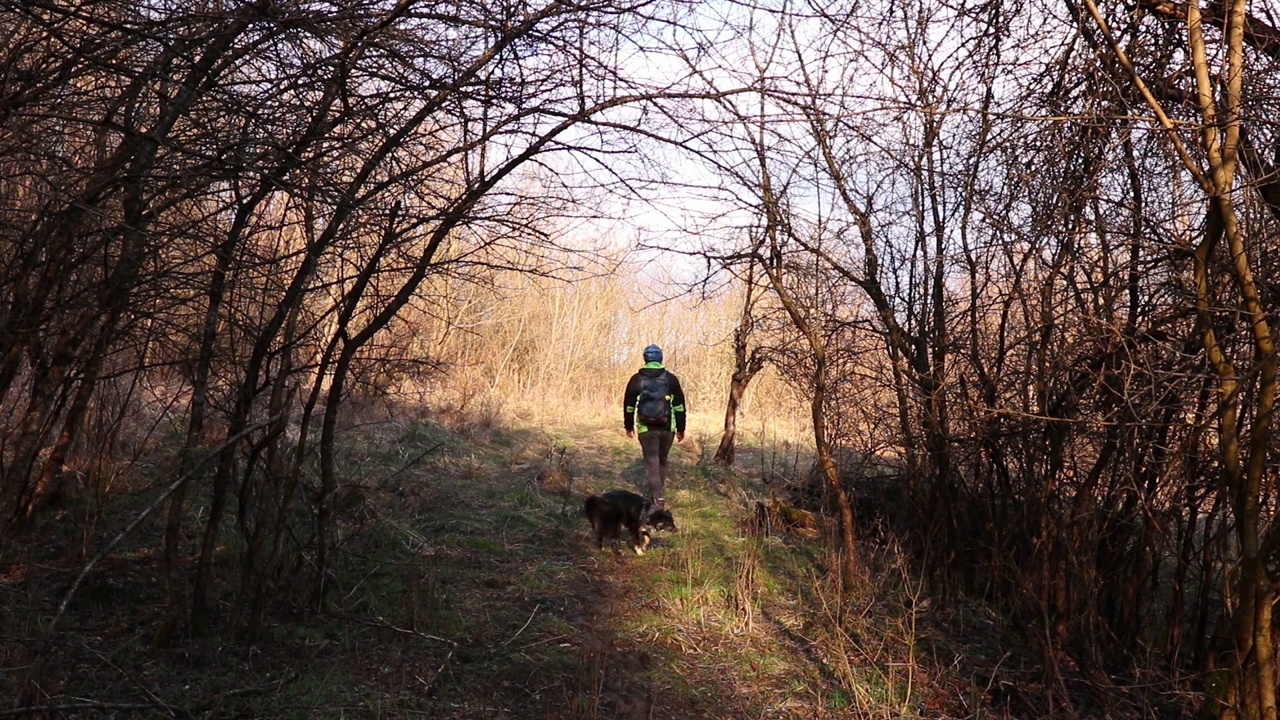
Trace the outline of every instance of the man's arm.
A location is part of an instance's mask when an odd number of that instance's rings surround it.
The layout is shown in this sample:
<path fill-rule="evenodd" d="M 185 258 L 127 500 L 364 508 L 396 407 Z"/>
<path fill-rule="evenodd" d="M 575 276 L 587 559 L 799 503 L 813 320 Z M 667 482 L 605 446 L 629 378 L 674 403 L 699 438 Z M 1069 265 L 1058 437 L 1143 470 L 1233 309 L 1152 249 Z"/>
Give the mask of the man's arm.
<path fill-rule="evenodd" d="M 624 393 L 623 408 L 623 419 L 624 427 L 629 437 L 634 431 L 636 405 L 640 391 L 640 386 L 639 375 L 637 372 L 630 380 Z"/>
<path fill-rule="evenodd" d="M 671 385 L 672 395 L 672 409 L 675 420 L 677 439 L 682 441 L 686 427 L 686 414 L 685 397 L 678 378 L 672 375 L 672 381 Z"/>

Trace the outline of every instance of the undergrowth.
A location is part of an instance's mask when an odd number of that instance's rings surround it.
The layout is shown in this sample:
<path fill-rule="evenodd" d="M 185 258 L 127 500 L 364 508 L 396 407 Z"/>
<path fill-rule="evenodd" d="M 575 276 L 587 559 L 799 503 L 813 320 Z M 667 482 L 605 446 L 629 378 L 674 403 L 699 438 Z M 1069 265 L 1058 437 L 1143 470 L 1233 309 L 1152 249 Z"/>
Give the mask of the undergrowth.
<path fill-rule="evenodd" d="M 62 632 L 41 636 L 38 627 L 77 565 L 75 557 L 42 557 L 40 568 L 10 559 L 4 569 L 1 697 L 35 689 L 47 715 L 122 713 L 161 716 L 308 718 L 873 718 L 1000 717 L 1017 713 L 1016 695 L 1004 688 L 998 668 L 1010 656 L 975 651 L 946 626 L 1000 629 L 983 615 L 952 606 L 944 620 L 934 614 L 903 552 L 890 543 L 866 544 L 860 591 L 842 598 L 830 576 L 829 530 L 762 533 L 751 521 L 777 478 L 802 476 L 808 461 L 800 444 L 745 444 L 735 472 L 709 464 L 710 437 L 693 435 L 675 450 L 667 499 L 680 531 L 659 535 L 645 557 L 596 551 L 588 540 L 580 501 L 588 493 L 644 486 L 639 447 L 614 427 L 447 428 L 426 419 L 361 425 L 345 435 L 341 454 L 350 484 L 361 490 L 345 511 L 325 608 L 283 603 L 263 638 L 251 647 L 226 642 L 226 635 L 186 638 L 166 650 L 149 643 L 164 602 L 157 548 L 128 546 L 92 575 Z"/>

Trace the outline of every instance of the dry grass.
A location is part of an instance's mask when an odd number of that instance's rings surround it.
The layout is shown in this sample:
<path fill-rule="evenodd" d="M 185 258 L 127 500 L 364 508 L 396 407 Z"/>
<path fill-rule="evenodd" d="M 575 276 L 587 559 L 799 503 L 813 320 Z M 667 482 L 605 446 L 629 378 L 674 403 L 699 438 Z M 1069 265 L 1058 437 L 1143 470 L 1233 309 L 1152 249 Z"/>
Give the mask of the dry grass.
<path fill-rule="evenodd" d="M 438 482 L 413 489 L 396 533 L 422 557 L 416 582 L 365 588 L 368 601 L 387 605 L 387 597 L 398 594 L 403 612 L 387 606 L 383 615 L 399 627 L 435 638 L 441 669 L 431 676 L 432 693 L 414 707 L 435 717 L 676 718 L 737 718 L 918 717 L 909 620 L 891 621 L 869 589 L 863 606 L 839 601 L 824 573 L 827 553 L 820 538 L 785 533 L 766 538 L 742 533 L 741 522 L 765 487 L 757 475 L 728 473 L 697 463 L 709 455 L 705 416 L 691 422 L 690 441 L 675 451 L 669 503 L 682 530 L 657 537 L 656 549 L 641 559 L 590 550 L 577 499 L 589 492 L 644 485 L 637 446 L 608 424 L 550 428 L 515 436 L 501 432 L 470 435 L 452 451 L 418 467 L 414 477 Z M 794 474 L 806 460 L 795 444 L 744 448 L 744 464 L 778 476 Z M 403 436 L 394 444 L 409 455 Z"/>
<path fill-rule="evenodd" d="M 768 490 L 762 479 L 797 476 L 808 463 L 802 444 L 746 436 L 740 473 L 705 465 L 713 445 L 710 416 L 694 416 L 687 443 L 676 447 L 668 500 L 681 531 L 660 535 L 644 558 L 592 550 L 579 504 L 584 493 L 644 486 L 638 447 L 611 422 L 535 427 L 460 422 L 443 425 L 432 415 L 367 409 L 348 423 L 341 454 L 349 485 L 360 488 L 344 512 L 327 613 L 282 607 L 262 644 L 243 649 L 212 638 L 185 638 L 169 651 L 148 644 L 160 615 L 156 554 L 140 547 L 112 560 L 70 612 L 68 627 L 41 678 L 46 705 L 81 698 L 100 707 L 133 703 L 141 714 L 255 717 L 492 718 L 842 718 L 991 717 L 993 674 L 970 679 L 951 638 L 941 635 L 906 561 L 894 548 L 868 549 L 868 575 L 857 597 L 840 598 L 826 568 L 833 567 L 824 538 L 807 533 L 752 534 L 746 522 Z M 35 618 L 44 590 L 31 585 L 0 596 L 9 637 L 22 636 L 21 618 Z M 22 653 L 9 653 L 5 671 L 15 678 Z"/>
<path fill-rule="evenodd" d="M 24 549 L 0 567 L 0 698 L 35 686 L 39 705 L 75 705 L 88 716 L 126 710 L 144 716 L 371 718 L 953 718 L 1041 717 L 1035 663 L 1009 648 L 997 618 L 961 604 L 933 608 L 904 552 L 891 543 L 863 544 L 861 589 L 842 597 L 829 570 L 837 566 L 820 515 L 787 506 L 776 489 L 803 481 L 811 466 L 808 418 L 783 382 L 766 370 L 749 388 L 740 420 L 737 472 L 710 464 L 720 435 L 730 359 L 723 343 L 737 318 L 733 297 L 691 309 L 674 303 L 631 312 L 619 276 L 580 283 L 571 295 L 533 279 L 518 291 L 486 295 L 441 329 L 424 320 L 417 332 L 449 368 L 449 375 L 407 378 L 378 398 L 356 398 L 343 409 L 339 530 L 326 612 L 282 602 L 262 643 L 250 649 L 223 642 L 232 600 L 224 600 L 211 636 L 180 638 L 173 649 L 159 650 L 149 642 L 165 612 L 158 548 L 144 543 L 123 547 L 91 577 L 68 614 L 67 633 L 29 642 L 89 542 L 78 536 Z M 620 404 L 623 384 L 639 364 L 639 348 L 655 340 L 668 349 L 668 365 L 682 378 L 692 410 L 686 441 L 675 450 L 667 498 L 681 532 L 657 537 L 653 551 L 641 558 L 592 551 L 580 506 L 583 495 L 613 488 L 645 489 L 638 445 L 622 434 Z M 224 576 L 235 577 L 236 533 L 228 531 L 222 557 Z M 132 516 L 127 493 L 101 527 Z M 233 598 L 237 588 L 221 587 L 220 598 Z M 153 480 L 137 475 L 134 490 Z"/>

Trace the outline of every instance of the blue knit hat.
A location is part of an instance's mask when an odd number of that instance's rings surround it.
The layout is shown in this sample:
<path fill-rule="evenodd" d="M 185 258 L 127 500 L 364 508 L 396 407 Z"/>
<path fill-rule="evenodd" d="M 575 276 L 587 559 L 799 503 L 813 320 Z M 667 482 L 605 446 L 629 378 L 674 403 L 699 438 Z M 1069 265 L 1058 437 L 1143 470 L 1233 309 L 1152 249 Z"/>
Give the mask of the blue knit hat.
<path fill-rule="evenodd" d="M 647 362 L 661 362 L 663 358 L 663 353 L 660 347 L 654 344 L 651 344 L 644 349 L 643 354 L 644 360 Z"/>

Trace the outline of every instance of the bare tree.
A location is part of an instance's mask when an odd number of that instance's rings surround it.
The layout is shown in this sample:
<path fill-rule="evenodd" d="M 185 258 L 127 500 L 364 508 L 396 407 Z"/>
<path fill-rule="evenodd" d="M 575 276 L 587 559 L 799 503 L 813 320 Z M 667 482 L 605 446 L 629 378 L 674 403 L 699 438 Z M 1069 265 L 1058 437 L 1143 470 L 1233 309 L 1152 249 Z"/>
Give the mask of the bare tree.
<path fill-rule="evenodd" d="M 535 6 L 359 1 L 330 4 L 260 2 L 223 9 L 105 2 L 79 9 L 56 3 L 8 3 L 0 11 L 17 39 L 4 50 L 3 156 L 0 315 L 0 499 L 12 530 L 30 527 L 49 497 L 83 491 L 76 479 L 88 427 L 125 425 L 128 413 L 101 401 L 110 379 L 164 388 L 182 401 L 177 445 L 157 449 L 180 479 L 170 495 L 164 533 L 170 613 L 156 640 L 166 643 L 185 627 L 207 628 L 218 587 L 227 582 L 224 535 L 231 521 L 238 536 L 234 625 L 240 637 L 253 639 L 279 596 L 303 589 L 321 603 L 331 585 L 338 510 L 356 482 L 341 472 L 342 402 L 385 366 L 416 361 L 404 333 L 398 346 L 387 339 L 429 278 L 496 267 L 548 273 L 561 258 L 558 221 L 588 214 L 593 198 L 636 191 L 629 181 L 643 171 L 608 160 L 634 151 L 639 108 L 708 94 L 697 78 L 655 77 L 611 61 L 622 45 L 660 54 L 664 6 L 653 2 L 565 4 L 555 0 Z M 207 507 L 194 545 L 188 541 L 194 503 Z M 219 450 L 207 468 L 196 464 L 213 446 Z"/>
<path fill-rule="evenodd" d="M 714 457 L 715 462 L 727 466 L 734 465 L 737 430 L 737 421 L 742 400 L 751 380 L 764 368 L 764 357 L 760 346 L 752 346 L 753 332 L 756 321 L 756 306 L 758 301 L 754 262 L 748 262 L 744 283 L 742 307 L 737 326 L 734 330 L 732 344 L 734 355 L 734 365 L 725 412 L 724 431 Z"/>
<path fill-rule="evenodd" d="M 1195 88 L 1190 91 L 1198 121 L 1197 145 L 1192 145 L 1129 57 L 1095 3 L 1085 3 L 1105 41 L 1157 119 L 1188 174 L 1204 194 L 1206 209 L 1202 234 L 1190 249 L 1198 332 L 1207 363 L 1216 376 L 1217 447 L 1221 455 L 1221 489 L 1231 506 L 1239 552 L 1236 560 L 1233 647 L 1227 663 L 1231 680 L 1224 699 L 1211 698 L 1211 709 L 1223 717 L 1275 718 L 1277 714 L 1272 615 L 1275 591 L 1265 566 L 1277 534 L 1262 508 L 1262 495 L 1269 491 L 1265 470 L 1272 439 L 1272 422 L 1277 384 L 1275 347 L 1265 302 L 1257 282 L 1258 252 L 1250 247 L 1248 228 L 1239 209 L 1242 201 L 1237 179 L 1246 111 L 1245 101 L 1247 4 L 1240 2 L 1218 8 L 1222 28 L 1214 54 L 1221 58 L 1221 74 L 1214 71 L 1201 7 L 1195 2 L 1180 8 L 1186 20 L 1185 47 Z M 1216 310 L 1224 300 L 1238 303 L 1238 322 L 1246 327 L 1244 342 L 1225 327 Z"/>

